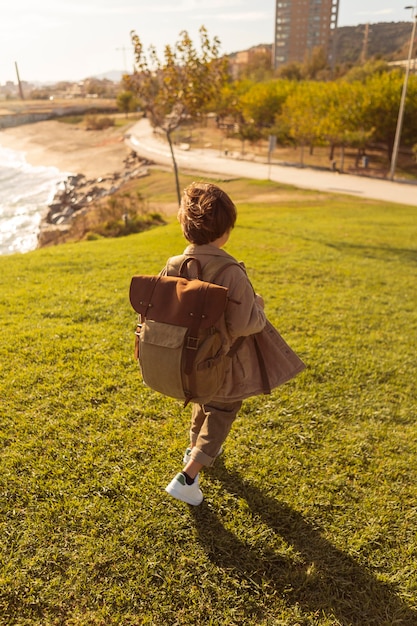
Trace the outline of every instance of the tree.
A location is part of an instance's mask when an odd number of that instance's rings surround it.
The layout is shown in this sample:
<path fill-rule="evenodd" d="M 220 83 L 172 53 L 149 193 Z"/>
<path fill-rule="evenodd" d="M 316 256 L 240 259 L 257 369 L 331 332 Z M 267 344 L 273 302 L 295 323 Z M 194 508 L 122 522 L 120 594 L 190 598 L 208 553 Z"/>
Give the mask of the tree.
<path fill-rule="evenodd" d="M 391 159 L 394 142 L 404 76 L 401 70 L 372 75 L 366 82 L 365 87 L 369 96 L 364 114 L 368 127 L 375 127 L 373 139 L 386 145 L 389 161 Z M 413 145 L 417 136 L 417 77 L 411 76 L 409 82 L 405 110 L 402 138 L 402 144 Z"/>
<path fill-rule="evenodd" d="M 308 144 L 311 148 L 315 145 L 323 141 L 323 120 L 326 113 L 326 103 L 322 96 L 323 83 L 310 81 L 297 83 L 296 89 L 287 97 L 282 109 L 282 115 L 278 117 L 277 121 L 281 123 L 288 131 L 289 136 L 301 147 L 301 163 L 303 166 L 303 160 L 304 146 Z"/>
<path fill-rule="evenodd" d="M 303 77 L 303 67 L 301 63 L 294 61 L 286 64 L 279 68 L 276 73 L 278 78 L 286 79 L 293 81 L 301 81 Z"/>
<path fill-rule="evenodd" d="M 305 81 L 297 84 L 293 92 L 288 97 L 283 107 L 283 113 L 278 119 L 297 145 L 301 145 L 301 158 L 303 154 L 303 145 L 330 145 L 329 160 L 333 161 L 335 147 L 340 146 L 342 150 L 341 169 L 343 169 L 344 153 L 344 147 L 348 145 L 363 149 L 373 134 L 375 130 L 365 113 L 369 104 L 370 96 L 365 86 L 361 83 Z"/>
<path fill-rule="evenodd" d="M 329 68 L 328 67 L 327 55 L 324 47 L 320 46 L 314 48 L 311 53 L 306 55 L 302 68 L 303 78 L 313 80 L 316 79 L 324 79 L 324 75 Z"/>
<path fill-rule="evenodd" d="M 251 144 L 262 138 L 272 134 L 282 137 L 282 129 L 275 126 L 276 121 L 288 96 L 295 88 L 294 83 L 286 80 L 273 79 L 265 82 L 258 83 L 250 81 L 245 81 L 241 86 L 235 109 L 237 114 L 236 119 L 238 127 L 236 134 L 242 141 L 242 152 L 244 149 L 244 143 L 247 139 Z"/>
<path fill-rule="evenodd" d="M 374 130 L 373 127 L 367 127 L 364 112 L 367 105 L 368 95 L 364 86 L 358 82 L 350 84 L 344 81 L 340 82 L 321 83 L 320 98 L 322 103 L 319 107 L 321 111 L 321 136 L 330 146 L 329 160 L 333 162 L 335 146 L 340 146 L 342 151 L 341 165 L 339 169 L 343 170 L 344 154 L 344 148 L 348 145 L 364 149 Z"/>
<path fill-rule="evenodd" d="M 343 81 L 352 82 L 361 81 L 359 82 L 365 83 L 368 78 L 376 74 L 379 75 L 392 70 L 387 61 L 381 60 L 371 60 L 361 65 L 357 65 L 351 68 L 343 77 Z"/>
<path fill-rule="evenodd" d="M 138 107 L 138 101 L 134 94 L 130 91 L 123 91 L 118 94 L 116 102 L 118 109 L 125 114 L 126 118 L 128 117 L 128 113 L 135 111 Z"/>
<path fill-rule="evenodd" d="M 251 122 L 259 129 L 270 128 L 274 123 L 276 116 L 281 113 L 282 108 L 289 94 L 294 90 L 294 86 L 290 81 L 282 80 L 270 80 L 270 81 L 259 83 L 254 83 L 241 97 L 241 108 L 242 114 L 246 122 Z"/>
<path fill-rule="evenodd" d="M 197 120 L 209 111 L 216 96 L 228 79 L 227 61 L 219 57 L 220 41 L 216 37 L 211 41 L 204 26 L 200 27 L 200 50 L 196 49 L 186 30 L 182 31 L 178 40 L 173 47 L 166 45 L 163 60 L 160 60 L 154 47 L 145 52 L 139 36 L 133 31 L 131 35 L 135 58 L 135 70 L 133 74 L 124 77 L 125 86 L 136 95 L 141 106 L 153 127 L 161 129 L 165 134 L 170 148 L 174 170 L 178 200 L 180 204 L 180 190 L 177 166 L 172 143 L 172 133 L 185 120 Z"/>

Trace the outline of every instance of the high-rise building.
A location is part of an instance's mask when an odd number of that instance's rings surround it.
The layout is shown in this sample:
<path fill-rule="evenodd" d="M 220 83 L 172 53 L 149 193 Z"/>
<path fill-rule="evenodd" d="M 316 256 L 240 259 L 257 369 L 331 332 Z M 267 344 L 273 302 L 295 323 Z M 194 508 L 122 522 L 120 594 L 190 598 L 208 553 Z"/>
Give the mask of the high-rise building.
<path fill-rule="evenodd" d="M 275 31 L 273 58 L 275 69 L 289 62 L 303 62 L 314 49 L 320 47 L 324 48 L 331 61 L 333 35 L 337 24 L 339 0 L 276 0 Z"/>

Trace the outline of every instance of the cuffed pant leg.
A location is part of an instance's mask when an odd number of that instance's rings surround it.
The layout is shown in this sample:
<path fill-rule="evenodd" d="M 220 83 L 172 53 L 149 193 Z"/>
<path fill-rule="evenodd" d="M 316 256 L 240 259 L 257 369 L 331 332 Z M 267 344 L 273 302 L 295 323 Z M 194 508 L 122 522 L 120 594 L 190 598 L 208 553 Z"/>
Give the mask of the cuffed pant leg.
<path fill-rule="evenodd" d="M 191 458 L 206 466 L 212 465 L 222 445 L 230 431 L 232 425 L 242 404 L 241 400 L 233 403 L 214 403 L 202 405 L 197 405 L 200 409 L 195 414 L 195 424 L 199 424 L 200 428 L 191 452 Z"/>

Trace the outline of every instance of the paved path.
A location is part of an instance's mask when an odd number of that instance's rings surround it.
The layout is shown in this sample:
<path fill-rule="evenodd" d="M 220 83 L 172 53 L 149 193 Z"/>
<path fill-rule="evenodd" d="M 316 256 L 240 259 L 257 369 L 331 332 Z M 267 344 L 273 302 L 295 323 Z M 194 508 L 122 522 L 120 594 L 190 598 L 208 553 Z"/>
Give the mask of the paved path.
<path fill-rule="evenodd" d="M 296 186 L 300 188 L 313 189 L 333 193 L 339 193 L 350 194 L 355 196 L 417 206 L 417 184 L 390 181 L 338 173 L 334 172 L 294 167 L 240 160 L 220 155 L 218 151 L 210 149 L 200 150 L 182 150 L 175 147 L 175 155 L 179 169 L 191 169 L 214 174 L 261 179 L 269 179 L 273 181 Z M 143 119 L 134 125 L 126 139 L 126 143 L 139 155 L 160 164 L 172 166 L 172 160 L 167 142 L 153 132 L 147 119 Z"/>

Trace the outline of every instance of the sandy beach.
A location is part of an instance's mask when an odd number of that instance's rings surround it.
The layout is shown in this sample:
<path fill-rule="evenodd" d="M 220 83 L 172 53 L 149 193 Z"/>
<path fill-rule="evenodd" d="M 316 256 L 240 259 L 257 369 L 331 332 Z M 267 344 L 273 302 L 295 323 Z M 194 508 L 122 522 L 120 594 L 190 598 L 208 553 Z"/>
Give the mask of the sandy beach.
<path fill-rule="evenodd" d="M 100 210 L 100 199 L 117 191 L 128 180 L 144 174 L 147 170 L 143 168 L 143 163 L 125 142 L 124 135 L 134 123 L 95 131 L 87 130 L 81 126 L 50 120 L 0 130 L 0 146 L 24 153 L 27 162 L 33 166 L 56 167 L 59 171 L 74 176 L 69 177 L 64 190 L 59 189 L 44 215 L 42 219 L 38 237 L 38 247 L 42 247 L 82 239 L 86 232 L 102 221 Z"/>
<path fill-rule="evenodd" d="M 124 135 L 128 130 L 129 126 L 115 127 L 99 131 L 88 131 L 75 125 L 63 123 L 55 120 L 51 120 L 0 130 L 0 146 L 7 148 L 24 152 L 26 156 L 26 160 L 32 165 L 54 166 L 60 170 L 74 174 L 83 174 L 88 178 L 96 178 L 123 170 L 123 161 L 131 151 L 124 141 Z"/>

